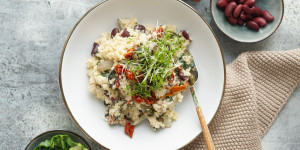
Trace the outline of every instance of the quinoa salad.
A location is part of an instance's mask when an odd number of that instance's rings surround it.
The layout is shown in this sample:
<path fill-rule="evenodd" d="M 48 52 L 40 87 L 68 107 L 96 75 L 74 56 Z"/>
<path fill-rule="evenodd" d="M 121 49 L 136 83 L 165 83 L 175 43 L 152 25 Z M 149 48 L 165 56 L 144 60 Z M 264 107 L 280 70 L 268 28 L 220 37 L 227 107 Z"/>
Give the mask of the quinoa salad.
<path fill-rule="evenodd" d="M 106 107 L 105 116 L 109 125 L 120 125 L 125 126 L 125 133 L 132 137 L 135 126 L 144 120 L 148 120 L 154 131 L 160 128 L 171 127 L 171 122 L 177 119 L 178 115 L 175 111 L 175 106 L 183 100 L 182 92 L 189 86 L 188 80 L 194 79 L 190 72 L 195 67 L 194 60 L 187 48 L 191 42 L 189 35 L 185 30 L 177 31 L 176 26 L 168 25 L 142 25 L 138 23 L 137 19 L 131 17 L 118 19 L 119 28 L 115 28 L 109 33 L 103 33 L 94 43 L 90 57 L 87 63 L 87 74 L 89 78 L 89 90 L 99 99 L 104 102 Z"/>

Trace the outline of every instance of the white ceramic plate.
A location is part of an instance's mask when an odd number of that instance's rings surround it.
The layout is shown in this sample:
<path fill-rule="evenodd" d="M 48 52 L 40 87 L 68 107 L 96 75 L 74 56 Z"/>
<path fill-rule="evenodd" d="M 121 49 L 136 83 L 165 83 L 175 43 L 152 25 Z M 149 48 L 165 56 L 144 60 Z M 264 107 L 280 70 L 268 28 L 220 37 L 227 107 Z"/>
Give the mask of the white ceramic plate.
<path fill-rule="evenodd" d="M 60 85 L 65 104 L 71 116 L 84 133 L 91 139 L 104 147 L 111 149 L 165 149 L 177 149 L 189 143 L 201 133 L 201 127 L 195 109 L 192 98 L 188 91 L 185 92 L 183 102 L 177 105 L 176 110 L 178 113 L 178 120 L 173 122 L 171 128 L 161 129 L 157 132 L 153 132 L 149 124 L 146 120 L 141 124 L 137 125 L 132 139 L 125 135 L 124 130 L 122 126 L 109 126 L 104 119 L 105 106 L 87 90 L 89 83 L 86 73 L 86 63 L 89 57 L 93 43 L 103 32 L 110 32 L 113 28 L 117 27 L 117 18 L 128 17 L 136 17 L 141 24 L 156 24 L 157 20 L 161 24 L 169 24 L 176 25 L 179 30 L 184 29 L 188 31 L 193 41 L 189 48 L 195 60 L 199 73 L 199 78 L 195 87 L 197 91 L 198 98 L 207 122 L 211 121 L 217 110 L 224 92 L 225 76 L 225 67 L 223 57 L 217 40 L 213 32 L 206 22 L 189 6 L 182 1 L 170 0 L 108 0 L 97 5 L 87 12 L 78 22 L 75 26 L 66 42 L 61 58 L 60 71 Z"/>

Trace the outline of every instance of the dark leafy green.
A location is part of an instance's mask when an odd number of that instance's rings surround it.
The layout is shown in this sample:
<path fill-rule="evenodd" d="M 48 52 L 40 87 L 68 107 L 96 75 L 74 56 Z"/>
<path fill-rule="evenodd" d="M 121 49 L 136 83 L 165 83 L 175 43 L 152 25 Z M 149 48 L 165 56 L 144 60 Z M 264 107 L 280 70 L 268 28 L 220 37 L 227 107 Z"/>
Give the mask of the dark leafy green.
<path fill-rule="evenodd" d="M 72 140 L 68 135 L 56 135 L 52 137 L 51 140 L 45 140 L 45 141 L 40 143 L 34 150 L 89 150 L 80 143 L 77 143 L 73 141 Z"/>

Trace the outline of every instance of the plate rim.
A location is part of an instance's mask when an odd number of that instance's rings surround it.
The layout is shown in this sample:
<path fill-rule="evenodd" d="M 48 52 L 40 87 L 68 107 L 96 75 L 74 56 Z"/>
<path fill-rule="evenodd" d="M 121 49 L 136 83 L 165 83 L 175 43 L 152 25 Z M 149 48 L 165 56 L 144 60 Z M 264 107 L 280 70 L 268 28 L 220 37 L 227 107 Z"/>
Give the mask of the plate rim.
<path fill-rule="evenodd" d="M 68 106 L 63 90 L 62 85 L 62 78 L 61 76 L 63 59 L 66 48 L 70 39 L 74 31 L 84 18 L 91 12 L 96 8 L 104 3 L 110 1 L 108 0 L 102 0 L 102 1 L 98 3 L 87 11 L 76 23 L 73 27 L 68 36 L 63 47 L 63 49 L 61 53 L 59 65 L 59 84 L 62 98 L 65 106 L 71 118 L 75 123 L 79 129 L 83 132 L 85 136 L 93 142 L 100 146 L 101 148 L 106 149 L 110 149 L 98 142 L 87 133 L 79 124 L 74 117 Z M 188 4 L 181 0 L 175 0 L 178 2 L 192 10 L 195 13 L 203 20 L 208 27 L 212 33 L 218 45 L 220 52 L 222 60 L 224 73 L 224 79 L 222 93 L 217 110 L 208 124 L 209 125 L 216 116 L 216 114 L 220 111 L 220 107 L 223 100 L 225 90 L 226 80 L 226 65 L 223 52 L 218 39 L 215 33 L 212 28 L 202 16 L 192 7 Z M 185 147 L 191 143 L 201 135 L 202 131 L 190 141 L 184 145 L 179 148 L 180 149 Z"/>

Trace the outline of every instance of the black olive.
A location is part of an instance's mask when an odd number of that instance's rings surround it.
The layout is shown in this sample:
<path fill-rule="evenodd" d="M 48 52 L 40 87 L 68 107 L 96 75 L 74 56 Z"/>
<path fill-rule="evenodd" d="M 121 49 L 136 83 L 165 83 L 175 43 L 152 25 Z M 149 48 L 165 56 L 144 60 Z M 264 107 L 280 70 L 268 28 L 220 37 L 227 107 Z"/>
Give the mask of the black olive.
<path fill-rule="evenodd" d="M 133 28 L 136 30 L 138 30 L 145 33 L 146 29 L 145 26 L 138 24 L 140 25 L 137 25 Z"/>
<path fill-rule="evenodd" d="M 111 38 L 115 37 L 118 32 L 119 34 L 119 29 L 118 28 L 114 28 L 111 33 Z"/>
<path fill-rule="evenodd" d="M 130 35 L 128 31 L 127 32 L 127 28 L 126 27 L 121 35 L 123 37 L 129 37 Z"/>
<path fill-rule="evenodd" d="M 184 81 L 188 79 L 188 77 L 183 74 L 185 73 L 181 72 L 178 72 L 178 75 L 180 79 Z"/>
<path fill-rule="evenodd" d="M 184 30 L 181 31 L 183 36 L 186 40 L 189 40 L 189 34 Z"/>
<path fill-rule="evenodd" d="M 96 43 L 94 43 L 93 46 L 91 53 L 91 55 L 95 55 L 96 54 L 98 50 L 98 46 L 100 46 Z"/>

